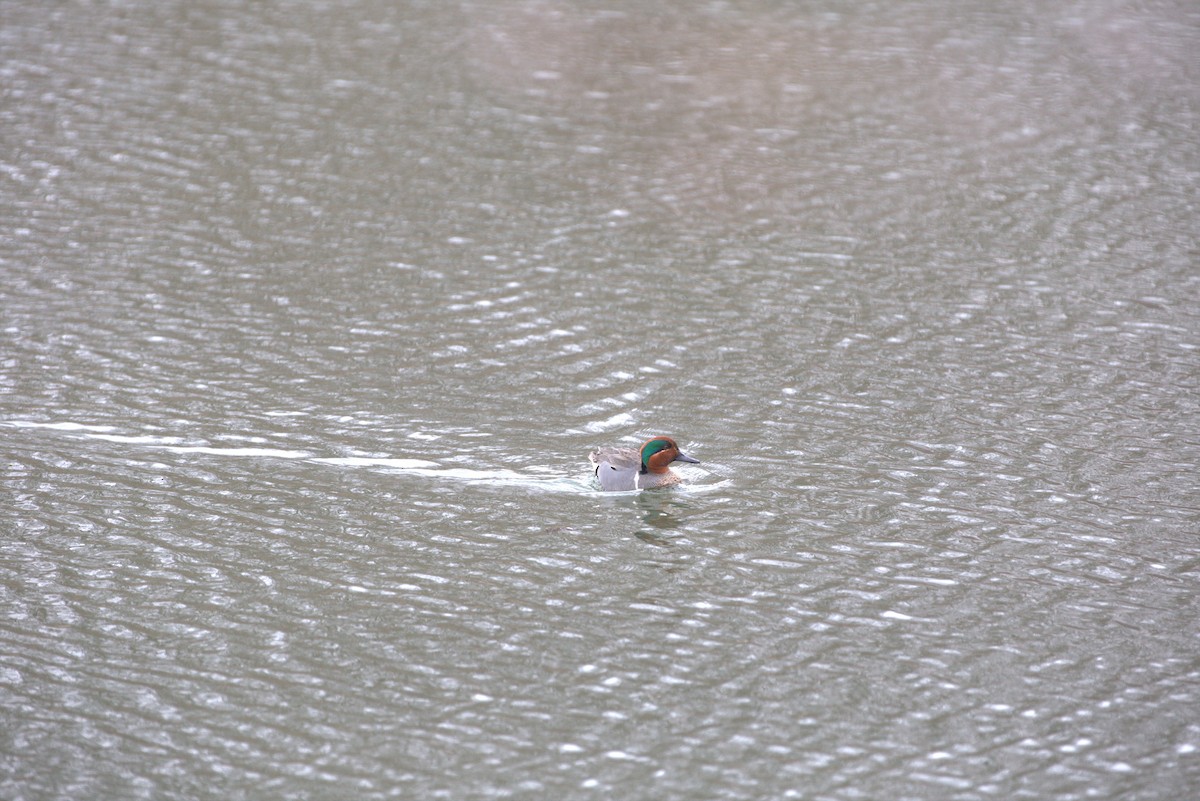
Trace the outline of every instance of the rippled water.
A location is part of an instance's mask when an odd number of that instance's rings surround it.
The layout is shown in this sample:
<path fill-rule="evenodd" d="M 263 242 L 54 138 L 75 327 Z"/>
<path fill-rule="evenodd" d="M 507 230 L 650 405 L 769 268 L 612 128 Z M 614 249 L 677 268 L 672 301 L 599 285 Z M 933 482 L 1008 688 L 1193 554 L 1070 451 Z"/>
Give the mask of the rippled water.
<path fill-rule="evenodd" d="M 361 3 L 7 3 L 0 17 L 0 456 L 0 796 L 7 798 L 249 798 L 1182 799 L 1200 785 L 1200 225 L 1200 14 L 1190 2 L 625 3 Z M 676 490 L 602 495 L 588 480 L 587 450 L 669 433 L 702 462 Z"/>

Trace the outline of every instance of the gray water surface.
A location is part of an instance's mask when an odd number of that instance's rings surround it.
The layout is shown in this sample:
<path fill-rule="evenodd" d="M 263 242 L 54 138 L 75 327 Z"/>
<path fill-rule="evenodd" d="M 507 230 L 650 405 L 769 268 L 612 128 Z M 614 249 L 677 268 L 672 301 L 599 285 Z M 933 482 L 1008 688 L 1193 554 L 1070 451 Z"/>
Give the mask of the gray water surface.
<path fill-rule="evenodd" d="M 1200 14 L 1193 2 L 631 3 L 463 2 L 7 2 L 0 14 L 0 798 L 13 799 L 1182 799 L 1200 788 Z M 587 451 L 668 433 L 701 462 L 675 490 L 603 494 L 589 481 Z"/>

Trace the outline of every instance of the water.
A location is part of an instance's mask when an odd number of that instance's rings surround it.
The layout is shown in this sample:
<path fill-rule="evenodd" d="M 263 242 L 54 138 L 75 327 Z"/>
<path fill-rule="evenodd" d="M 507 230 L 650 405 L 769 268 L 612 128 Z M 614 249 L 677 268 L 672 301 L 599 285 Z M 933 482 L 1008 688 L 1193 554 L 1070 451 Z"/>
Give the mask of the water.
<path fill-rule="evenodd" d="M 4 464 L 0 521 L 0 796 L 7 798 L 249 798 L 1178 799 L 1200 787 L 1200 424 L 1196 186 L 1200 177 L 1200 16 L 1190 3 L 723 3 L 362 3 L 7 4 L 1 15 L 0 441 Z M 587 450 L 661 432 L 702 460 L 675 491 L 602 495 L 588 482 Z"/>

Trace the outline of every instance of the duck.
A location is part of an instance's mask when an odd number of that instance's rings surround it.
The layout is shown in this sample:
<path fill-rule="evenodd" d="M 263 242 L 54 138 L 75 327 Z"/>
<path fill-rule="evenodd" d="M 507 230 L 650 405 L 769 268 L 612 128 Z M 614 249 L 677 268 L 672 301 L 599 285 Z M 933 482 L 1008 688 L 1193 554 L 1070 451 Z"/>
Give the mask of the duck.
<path fill-rule="evenodd" d="M 701 461 L 684 453 L 671 437 L 657 436 L 646 441 L 639 449 L 624 447 L 602 447 L 589 454 L 589 462 L 595 466 L 594 472 L 603 491 L 627 491 L 668 486 L 679 483 L 682 478 L 668 467 L 673 462 L 699 463 Z"/>

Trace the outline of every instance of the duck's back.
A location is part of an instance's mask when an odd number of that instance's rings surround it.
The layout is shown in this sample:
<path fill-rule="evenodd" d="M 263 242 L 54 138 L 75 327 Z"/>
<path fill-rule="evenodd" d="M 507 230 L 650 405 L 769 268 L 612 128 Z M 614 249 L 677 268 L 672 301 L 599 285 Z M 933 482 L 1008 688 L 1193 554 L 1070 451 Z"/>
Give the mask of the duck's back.
<path fill-rule="evenodd" d="M 621 447 L 603 447 L 589 454 L 589 461 L 595 465 L 607 464 L 617 469 L 640 470 L 641 464 L 639 451 L 635 448 Z"/>

